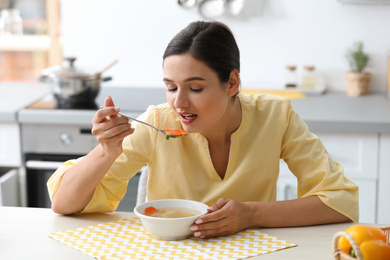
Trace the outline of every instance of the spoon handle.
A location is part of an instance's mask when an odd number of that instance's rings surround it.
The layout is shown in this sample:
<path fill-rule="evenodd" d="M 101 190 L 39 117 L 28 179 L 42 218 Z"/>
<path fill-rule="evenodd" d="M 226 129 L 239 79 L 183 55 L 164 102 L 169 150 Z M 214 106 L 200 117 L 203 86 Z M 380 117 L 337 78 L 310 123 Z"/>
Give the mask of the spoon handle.
<path fill-rule="evenodd" d="M 160 132 L 160 130 L 155 127 L 154 126 L 147 123 L 143 121 L 138 120 L 132 117 L 125 115 L 121 113 L 118 113 L 118 115 L 125 117 L 132 120 L 146 125 L 153 128 L 157 131 Z"/>
<path fill-rule="evenodd" d="M 154 129 L 160 133 L 164 135 L 166 134 L 163 133 L 158 129 L 152 125 L 149 124 L 143 121 L 141 121 L 135 118 L 122 114 L 123 113 L 118 113 L 118 115 L 125 117 L 132 120 L 146 125 L 153 128 Z M 100 109 L 101 107 L 101 109 L 105 107 L 101 106 Z"/>

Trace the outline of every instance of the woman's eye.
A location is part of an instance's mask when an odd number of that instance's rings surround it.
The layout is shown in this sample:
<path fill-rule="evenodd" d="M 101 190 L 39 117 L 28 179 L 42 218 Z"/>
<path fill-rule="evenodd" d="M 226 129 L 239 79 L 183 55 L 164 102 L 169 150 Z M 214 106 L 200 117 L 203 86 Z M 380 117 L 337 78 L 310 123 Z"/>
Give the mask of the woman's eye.
<path fill-rule="evenodd" d="M 173 92 L 177 90 L 177 88 L 175 87 L 167 87 L 167 91 L 169 92 Z"/>
<path fill-rule="evenodd" d="M 191 88 L 192 91 L 198 93 L 202 92 L 204 90 L 201 88 L 199 89 Z"/>

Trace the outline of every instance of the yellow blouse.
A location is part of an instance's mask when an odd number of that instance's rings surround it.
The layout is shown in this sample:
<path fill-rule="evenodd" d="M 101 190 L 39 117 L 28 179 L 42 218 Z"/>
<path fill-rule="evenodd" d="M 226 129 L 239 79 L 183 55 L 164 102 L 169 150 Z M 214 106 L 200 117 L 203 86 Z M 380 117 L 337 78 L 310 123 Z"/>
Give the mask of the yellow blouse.
<path fill-rule="evenodd" d="M 266 94 L 255 95 L 247 94 L 239 94 L 242 110 L 242 121 L 240 127 L 232 134 L 229 160 L 225 176 L 222 180 L 214 169 L 209 152 L 207 139 L 198 133 L 192 134 L 188 137 L 167 140 L 164 136 L 151 128 L 140 124 L 133 124 L 136 130 L 133 134 L 125 138 L 123 143 L 124 151 L 115 162 L 97 187 L 93 197 L 83 212 L 113 212 L 126 192 L 128 180 L 133 176 L 147 163 L 149 172 L 147 187 L 147 200 L 175 198 L 196 200 L 211 205 L 221 198 L 227 198 L 239 201 L 274 201 L 276 197 L 276 186 L 278 178 L 280 158 L 284 159 L 292 173 L 298 178 L 298 198 L 316 195 L 328 206 L 357 222 L 359 217 L 358 187 L 344 175 L 342 166 L 332 160 L 318 137 L 309 131 L 308 127 L 294 111 L 290 99 Z M 153 125 L 159 129 L 174 128 L 181 128 L 181 124 L 174 112 L 167 103 L 151 107 L 139 118 Z M 48 182 L 49 194 L 53 197 L 63 174 L 78 160 L 71 160 L 63 164 L 53 175 Z"/>

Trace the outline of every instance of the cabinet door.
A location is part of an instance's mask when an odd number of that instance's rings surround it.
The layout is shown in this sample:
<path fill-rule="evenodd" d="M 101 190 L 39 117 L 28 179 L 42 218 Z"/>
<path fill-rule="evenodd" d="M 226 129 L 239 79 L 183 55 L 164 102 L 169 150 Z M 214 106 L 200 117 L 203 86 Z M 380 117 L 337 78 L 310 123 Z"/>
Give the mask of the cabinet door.
<path fill-rule="evenodd" d="M 377 182 L 374 180 L 364 180 L 352 179 L 353 182 L 358 185 L 359 189 L 359 222 L 362 223 L 376 223 L 376 192 L 372 192 L 377 190 Z"/>
<path fill-rule="evenodd" d="M 334 133 L 317 133 L 317 134 L 325 146 L 332 159 L 341 164 L 344 168 L 345 175 L 350 178 L 368 179 L 372 179 L 376 180 L 378 169 L 377 165 L 378 159 L 378 134 L 356 134 Z"/>
<path fill-rule="evenodd" d="M 378 197 L 378 223 L 385 224 L 390 224 L 390 134 L 380 136 L 380 147 L 379 170 L 379 180 L 378 184 L 379 188 Z"/>
<path fill-rule="evenodd" d="M 378 157 L 378 134 L 366 134 L 322 133 L 316 133 L 322 142 L 333 160 L 339 163 L 343 166 L 345 174 L 348 178 L 371 179 L 376 180 L 378 169 L 377 165 Z M 291 174 L 286 164 L 281 159 L 280 172 L 280 176 L 288 176 Z"/>
<path fill-rule="evenodd" d="M 352 179 L 353 182 L 358 185 L 359 189 L 360 196 L 359 201 L 359 222 L 364 223 L 375 223 L 376 221 L 375 217 L 376 205 L 376 193 L 371 192 L 376 189 L 376 180 L 360 180 Z M 291 178 L 286 177 L 282 177 L 278 179 L 277 192 L 277 200 L 289 200 L 297 198 L 297 182 L 295 177 Z M 389 221 L 385 222 L 378 222 L 381 223 L 390 223 Z"/>
<path fill-rule="evenodd" d="M 11 167 L 21 167 L 21 155 L 20 134 L 19 124 L 9 123 L 10 124 L 5 123 L 1 123 L 0 126 L 0 166 Z"/>
<path fill-rule="evenodd" d="M 15 169 L 0 168 L 0 206 L 19 206 L 18 179 L 18 171 Z"/>

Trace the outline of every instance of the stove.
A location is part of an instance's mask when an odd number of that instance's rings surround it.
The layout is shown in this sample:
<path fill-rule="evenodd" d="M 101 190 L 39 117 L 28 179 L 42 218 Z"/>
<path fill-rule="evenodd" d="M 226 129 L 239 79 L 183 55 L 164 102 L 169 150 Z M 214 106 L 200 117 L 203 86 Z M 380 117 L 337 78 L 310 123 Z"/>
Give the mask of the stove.
<path fill-rule="evenodd" d="M 95 101 L 91 99 L 88 95 L 84 95 L 85 91 L 83 94 L 79 95 L 76 97 L 71 97 L 65 98 L 60 95 L 56 94 L 54 95 L 56 99 L 56 108 L 61 109 L 98 109 L 98 107 Z"/>
<path fill-rule="evenodd" d="M 133 117 L 137 117 L 146 110 L 150 104 L 160 104 L 166 102 L 165 93 L 165 87 L 158 88 L 138 87 L 102 87 L 99 94 L 96 99 L 93 107 L 62 107 L 58 105 L 58 100 L 54 95 L 49 93 L 41 99 L 22 110 L 18 114 L 21 130 L 21 139 L 25 170 L 26 170 L 27 202 L 27 206 L 34 207 L 50 207 L 50 200 L 47 193 L 46 183 L 48 179 L 58 167 L 62 163 L 67 160 L 77 158 L 86 154 L 94 148 L 98 143 L 95 137 L 91 134 L 92 120 L 98 107 L 103 106 L 105 97 L 109 95 L 113 98 L 116 106 L 121 108 L 121 111 Z"/>

